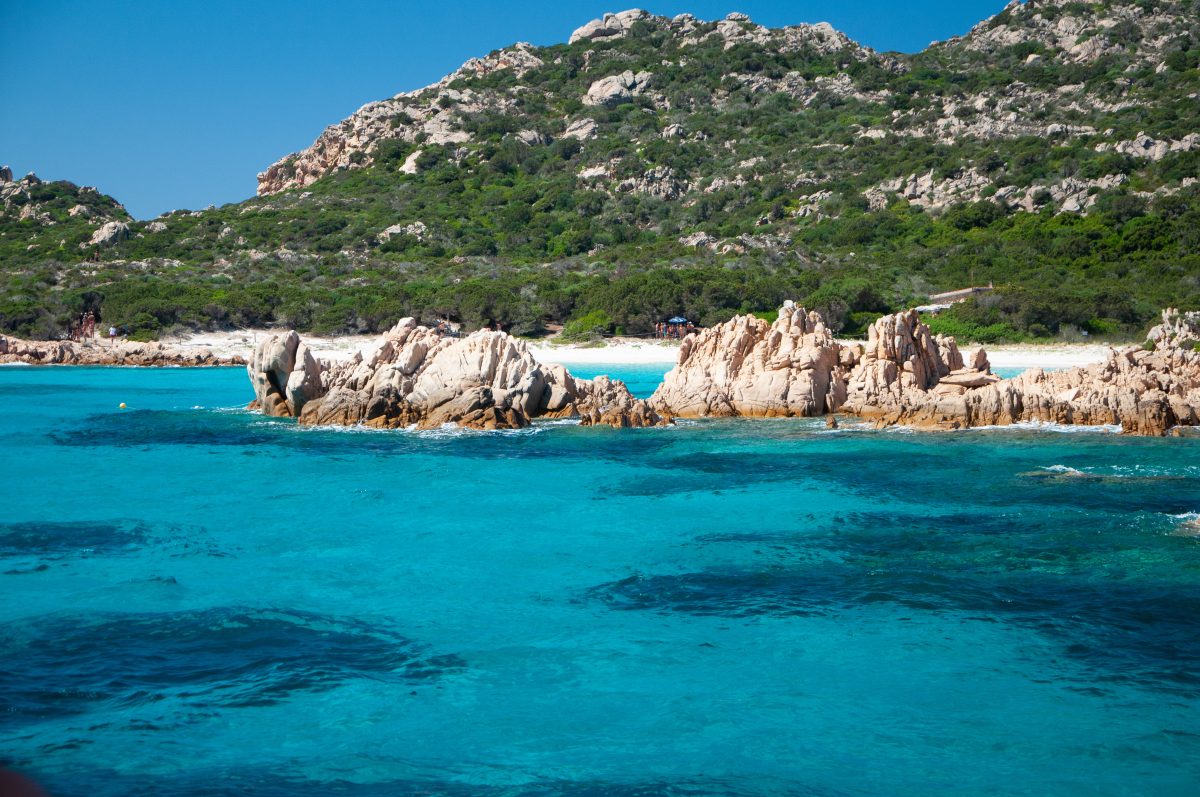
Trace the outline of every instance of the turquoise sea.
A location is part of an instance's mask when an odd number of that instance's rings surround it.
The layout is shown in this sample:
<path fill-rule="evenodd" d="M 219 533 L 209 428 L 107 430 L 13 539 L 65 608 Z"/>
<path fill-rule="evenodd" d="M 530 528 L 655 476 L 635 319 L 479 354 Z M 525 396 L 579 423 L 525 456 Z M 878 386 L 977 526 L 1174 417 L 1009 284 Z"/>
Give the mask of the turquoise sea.
<path fill-rule="evenodd" d="M 927 434 L 825 428 L 821 421 L 706 421 L 653 430 L 586 429 L 560 421 L 513 433 L 313 430 L 243 412 L 250 395 L 244 370 L 165 370 L 0 367 L 0 763 L 33 775 L 55 795 L 638 795 L 1193 795 L 1200 780 L 1200 541 L 1189 522 L 1200 512 L 1200 441 L 1026 429 Z M 643 395 L 658 375 L 645 367 L 626 374 Z"/>

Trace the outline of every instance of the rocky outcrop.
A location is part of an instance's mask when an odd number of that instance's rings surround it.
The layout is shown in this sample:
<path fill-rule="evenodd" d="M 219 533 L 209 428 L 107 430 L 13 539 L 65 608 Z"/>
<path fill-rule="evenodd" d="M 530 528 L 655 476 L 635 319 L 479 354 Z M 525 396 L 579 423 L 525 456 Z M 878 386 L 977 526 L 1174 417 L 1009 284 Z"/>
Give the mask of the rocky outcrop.
<path fill-rule="evenodd" d="M 675 200 L 688 191 L 689 187 L 687 183 L 678 179 L 673 169 L 666 166 L 657 166 L 636 177 L 627 178 L 616 185 L 617 192 L 630 192 L 644 194 L 666 200 Z"/>
<path fill-rule="evenodd" d="M 606 14 L 600 19 L 595 19 L 576 29 L 569 38 L 569 43 L 573 44 L 580 41 L 601 41 L 624 37 L 629 33 L 635 23 L 639 21 L 650 19 L 651 15 L 647 12 L 639 9 L 632 9 L 615 14 L 611 13 Z"/>
<path fill-rule="evenodd" d="M 1134 157 L 1157 161 L 1161 160 L 1169 154 L 1181 152 L 1189 152 L 1200 148 L 1200 133 L 1191 133 L 1178 140 L 1156 140 L 1144 132 L 1140 132 L 1133 140 L 1114 144 L 1106 142 L 1096 145 L 1095 150 L 1099 152 L 1114 151 Z"/>
<path fill-rule="evenodd" d="M 1140 62 L 1157 65 L 1177 40 L 1171 32 L 1178 30 L 1179 14 L 1186 12 L 1186 4 L 1167 1 L 1150 4 L 1138 3 L 1078 3 L 1071 0 L 1044 0 L 1026 3 L 1021 0 L 1012 0 L 1001 13 L 977 25 L 966 36 L 948 40 L 947 44 L 960 44 L 970 50 L 993 54 L 1018 44 L 1033 43 L 1055 58 L 1067 63 L 1091 63 L 1105 56 L 1126 54 L 1133 50 Z"/>
<path fill-rule="evenodd" d="M 126 341 L 113 345 L 104 341 L 79 342 L 75 341 L 31 341 L 10 337 L 0 336 L 0 364 L 23 363 L 34 365 L 104 365 L 194 367 L 244 365 L 246 360 L 237 356 L 217 356 L 207 349 L 177 348 L 155 342 L 146 343 Z"/>
<path fill-rule="evenodd" d="M 1185 347 L 1195 349 L 1200 343 L 1200 311 L 1181 312 L 1173 307 L 1162 310 L 1162 323 L 1154 327 L 1148 332 L 1147 340 L 1154 344 L 1155 348 L 1162 347 Z"/>
<path fill-rule="evenodd" d="M 7 166 L 0 169 L 0 217 L 12 215 L 21 221 L 31 221 L 40 226 L 50 227 L 65 221 L 78 219 L 97 225 L 119 224 L 128 228 L 124 223 L 130 220 L 125 208 L 110 197 L 100 194 L 94 187 L 77 185 L 67 181 L 43 181 L 33 171 L 18 180 L 13 179 L 11 169 Z"/>
<path fill-rule="evenodd" d="M 406 224 L 395 224 L 388 227 L 379 233 L 377 237 L 382 241 L 390 240 L 393 236 L 404 235 L 410 236 L 419 240 L 424 240 L 428 233 L 428 227 L 421 220 Z"/>
<path fill-rule="evenodd" d="M 602 78 L 592 83 L 585 95 L 581 99 L 585 105 L 612 108 L 624 103 L 632 101 L 633 97 L 638 96 L 645 92 L 651 83 L 653 75 L 646 71 L 635 73 L 627 69 L 623 73 Z"/>
<path fill-rule="evenodd" d="M 645 403 L 633 397 L 623 383 L 602 377 L 594 380 L 577 380 L 560 366 L 544 366 L 535 361 L 524 343 L 504 333 L 481 331 L 462 339 L 447 338 L 406 318 L 385 334 L 374 351 L 339 364 L 323 364 L 310 357 L 295 331 L 260 342 L 248 370 L 257 398 L 252 406 L 270 415 L 298 417 L 303 425 L 362 425 L 379 428 L 436 428 L 446 424 L 482 429 L 509 429 L 527 427 L 533 419 L 578 417 L 584 425 L 639 427 L 660 424 L 665 420 Z"/>
<path fill-rule="evenodd" d="M 681 417 L 811 417 L 835 412 L 856 416 L 880 426 L 904 425 L 916 428 L 950 429 L 1032 422 L 1091 425 L 1119 425 L 1127 434 L 1162 435 L 1179 426 L 1200 426 L 1200 353 L 1189 348 L 1194 321 L 1167 310 L 1158 348 L 1154 352 L 1134 347 L 1112 352 L 1105 363 L 1057 372 L 1033 370 L 1007 381 L 994 375 L 982 348 L 965 361 L 954 339 L 932 334 L 914 311 L 884 316 L 871 325 L 866 346 L 842 344 L 832 338 L 819 315 L 787 303 L 774 324 L 746 315 L 683 340 L 679 361 L 649 402 L 658 411 Z"/>
<path fill-rule="evenodd" d="M 812 417 L 836 410 L 844 402 L 847 373 L 860 354 L 856 348 L 844 348 L 837 343 L 819 315 L 788 302 L 773 325 L 753 316 L 738 316 L 724 324 L 684 338 L 678 361 L 649 401 L 657 411 L 677 417 Z"/>
<path fill-rule="evenodd" d="M 500 91 L 450 88 L 458 81 L 486 77 L 494 72 L 509 71 L 519 77 L 544 64 L 529 43 L 518 43 L 483 57 L 469 60 L 460 68 L 433 85 L 365 105 L 345 120 L 327 128 L 310 147 L 280 159 L 258 175 L 258 194 L 262 196 L 309 185 L 331 172 L 370 165 L 380 144 L 389 140 L 410 144 L 457 144 L 471 141 L 471 135 L 461 128 L 465 119 L 480 113 L 516 114 L 520 106 L 508 92 Z M 414 158 L 404 171 L 416 172 Z"/>
<path fill-rule="evenodd" d="M 575 120 L 568 124 L 563 134 L 563 138 L 575 138 L 581 141 L 587 141 L 597 136 L 598 126 L 597 122 L 593 119 L 587 117 Z"/>
<path fill-rule="evenodd" d="M 129 225 L 119 221 L 110 221 L 95 230 L 89 241 L 81 246 L 90 246 L 111 245 L 129 238 L 131 234 Z"/>

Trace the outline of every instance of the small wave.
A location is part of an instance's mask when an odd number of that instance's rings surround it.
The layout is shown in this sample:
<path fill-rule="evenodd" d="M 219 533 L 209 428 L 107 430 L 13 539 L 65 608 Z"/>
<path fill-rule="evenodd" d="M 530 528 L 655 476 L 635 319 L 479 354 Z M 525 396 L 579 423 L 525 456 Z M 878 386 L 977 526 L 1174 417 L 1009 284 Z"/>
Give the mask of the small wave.
<path fill-rule="evenodd" d="M 246 414 L 255 415 L 262 415 L 258 411 L 248 409 L 245 405 L 237 406 L 223 406 L 211 407 L 200 405 L 193 405 L 190 409 L 196 411 L 208 412 L 217 414 L 238 415 Z"/>
<path fill-rule="evenodd" d="M 1082 476 L 1090 475 L 1083 471 L 1075 468 L 1059 464 L 1043 467 L 1038 470 L 1040 470 L 1052 473 L 1059 473 L 1067 475 Z"/>
<path fill-rule="evenodd" d="M 0 367 L 30 367 L 34 364 L 30 363 L 21 361 L 6 363 L 0 363 Z"/>
<path fill-rule="evenodd" d="M 1046 421 L 1024 421 L 1006 425 L 992 425 L 972 427 L 963 431 L 1025 430 L 1053 432 L 1068 434 L 1090 433 L 1095 434 L 1118 434 L 1122 432 L 1122 426 L 1113 424 L 1094 425 L 1072 424 L 1063 424 Z"/>
<path fill-rule="evenodd" d="M 359 434 L 382 435 L 392 434 L 411 435 L 425 439 L 452 439 L 479 436 L 527 436 L 542 433 L 549 426 L 565 426 L 578 424 L 578 419 L 558 419 L 553 421 L 543 422 L 521 429 L 501 429 L 487 430 L 461 427 L 453 423 L 446 423 L 434 429 L 421 429 L 415 424 L 394 428 L 381 428 L 358 424 L 348 426 L 336 424 L 322 424 L 308 425 L 292 424 L 288 425 L 280 424 L 278 419 L 255 422 L 251 425 L 286 429 L 302 434 L 329 432 L 344 434 Z"/>
<path fill-rule="evenodd" d="M 1039 468 L 1037 472 L 1101 479 L 1164 480 L 1174 480 L 1185 479 L 1197 475 L 1197 468 L 1190 466 L 1173 468 L 1135 465 L 1131 466 L 1111 465 L 1076 468 L 1060 464 L 1056 464 Z"/>
<path fill-rule="evenodd" d="M 1187 513 L 1173 514 L 1169 516 L 1179 522 L 1175 526 L 1170 533 L 1173 536 L 1191 537 L 1200 538 L 1200 512 L 1185 512 Z"/>

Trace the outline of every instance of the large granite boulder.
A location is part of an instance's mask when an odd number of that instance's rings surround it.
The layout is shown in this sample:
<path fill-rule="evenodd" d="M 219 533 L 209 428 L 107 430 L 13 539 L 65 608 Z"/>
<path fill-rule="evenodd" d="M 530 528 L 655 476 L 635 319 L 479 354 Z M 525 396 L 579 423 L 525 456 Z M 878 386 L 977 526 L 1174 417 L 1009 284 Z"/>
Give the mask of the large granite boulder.
<path fill-rule="evenodd" d="M 569 43 L 573 44 L 579 41 L 591 41 L 604 40 L 623 37 L 629 33 L 635 23 L 641 20 L 647 20 L 652 17 L 648 12 L 638 9 L 631 9 L 617 13 L 608 13 L 599 19 L 595 19 L 576 29 L 569 38 Z"/>
<path fill-rule="evenodd" d="M 1035 369 L 983 389 L 969 392 L 965 397 L 965 418 L 969 426 L 1002 425 L 1024 421 L 1093 425 L 1120 425 L 1123 431 L 1130 434 L 1162 436 L 1176 426 L 1194 426 L 1200 424 L 1200 353 L 1180 348 L 1167 347 L 1153 352 L 1134 347 L 1111 351 L 1105 362 L 1051 373 Z"/>
<path fill-rule="evenodd" d="M 640 95 L 648 88 L 653 76 L 648 72 L 635 73 L 627 69 L 623 73 L 602 78 L 592 83 L 582 100 L 585 105 L 612 108 L 624 103 L 632 101 L 633 97 Z"/>
<path fill-rule="evenodd" d="M 131 233 L 129 225 L 120 221 L 109 221 L 102 225 L 94 231 L 90 239 L 84 246 L 111 245 L 130 238 Z"/>
<path fill-rule="evenodd" d="M 753 316 L 737 316 L 724 324 L 683 339 L 677 366 L 665 375 L 664 382 L 650 399 L 650 405 L 660 412 L 680 417 L 760 417 L 815 416 L 836 410 L 844 402 L 847 370 L 860 354 L 857 349 L 839 346 L 819 315 L 787 301 L 773 325 Z"/>
<path fill-rule="evenodd" d="M 321 365 L 295 331 L 268 337 L 258 344 L 246 369 L 256 396 L 255 403 L 266 414 L 279 417 L 298 417 L 307 403 L 323 394 Z"/>

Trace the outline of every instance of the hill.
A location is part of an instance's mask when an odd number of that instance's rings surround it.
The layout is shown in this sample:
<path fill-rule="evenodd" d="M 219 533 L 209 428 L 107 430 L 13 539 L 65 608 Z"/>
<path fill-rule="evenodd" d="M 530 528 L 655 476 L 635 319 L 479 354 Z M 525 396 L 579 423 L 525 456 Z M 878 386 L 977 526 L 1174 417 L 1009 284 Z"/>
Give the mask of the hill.
<path fill-rule="evenodd" d="M 433 86 L 369 104 L 259 175 L 259 196 L 233 205 L 134 223 L 109 199 L 110 212 L 82 219 L 8 200 L 6 181 L 0 227 L 0 326 L 20 333 L 48 333 L 85 305 L 147 337 L 171 325 L 214 326 L 276 322 L 319 331 L 378 331 L 402 315 L 455 317 L 470 326 L 496 321 L 530 334 L 550 321 L 574 321 L 573 328 L 644 332 L 663 316 L 682 312 L 706 325 L 795 298 L 817 308 L 846 334 L 857 332 L 876 315 L 925 300 L 929 293 L 991 282 L 999 288 L 938 318 L 939 328 L 984 340 L 1077 335 L 1135 336 L 1163 305 L 1200 307 L 1200 1 L 1015 2 L 964 35 L 911 55 L 873 52 L 824 24 L 767 29 L 738 13 L 716 22 L 627 11 L 587 23 L 560 46 L 515 45 L 471 61 Z"/>

